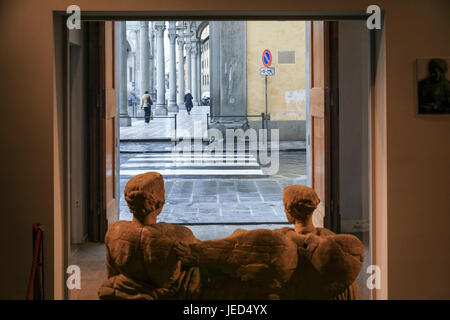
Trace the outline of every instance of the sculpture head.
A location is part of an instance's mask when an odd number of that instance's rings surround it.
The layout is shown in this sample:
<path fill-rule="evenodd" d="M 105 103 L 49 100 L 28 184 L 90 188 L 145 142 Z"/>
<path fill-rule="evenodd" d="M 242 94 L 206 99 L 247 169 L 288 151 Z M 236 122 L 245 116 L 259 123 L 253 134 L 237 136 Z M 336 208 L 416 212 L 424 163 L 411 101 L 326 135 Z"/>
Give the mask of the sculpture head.
<path fill-rule="evenodd" d="M 288 221 L 295 224 L 299 223 L 303 225 L 312 225 L 312 214 L 317 207 L 320 202 L 320 200 L 313 188 L 301 185 L 293 185 L 285 188 L 283 194 L 283 202 L 285 209 L 285 211 Z"/>
<path fill-rule="evenodd" d="M 152 220 L 156 222 L 156 218 L 162 210 L 165 200 L 164 178 L 158 172 L 148 172 L 146 173 L 137 175 L 130 179 L 126 185 L 124 191 L 124 196 L 130 210 L 134 217 L 141 222 Z"/>

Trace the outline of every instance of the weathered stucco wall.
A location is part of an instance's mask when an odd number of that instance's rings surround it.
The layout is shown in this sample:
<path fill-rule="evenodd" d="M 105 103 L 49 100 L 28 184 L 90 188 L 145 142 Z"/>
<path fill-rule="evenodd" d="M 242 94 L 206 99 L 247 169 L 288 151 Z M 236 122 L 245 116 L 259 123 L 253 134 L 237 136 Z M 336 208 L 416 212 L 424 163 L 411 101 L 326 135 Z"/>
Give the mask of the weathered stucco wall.
<path fill-rule="evenodd" d="M 305 45 L 305 21 L 248 21 L 247 27 L 247 114 L 259 114 L 265 111 L 265 90 L 264 77 L 260 75 L 260 67 L 262 67 L 262 54 L 265 49 L 269 49 L 273 55 L 271 67 L 275 67 L 275 76 L 268 77 L 268 110 L 271 116 L 271 120 L 306 120 L 306 100 Z M 295 63 L 279 63 L 279 54 L 283 51 L 295 52 Z"/>

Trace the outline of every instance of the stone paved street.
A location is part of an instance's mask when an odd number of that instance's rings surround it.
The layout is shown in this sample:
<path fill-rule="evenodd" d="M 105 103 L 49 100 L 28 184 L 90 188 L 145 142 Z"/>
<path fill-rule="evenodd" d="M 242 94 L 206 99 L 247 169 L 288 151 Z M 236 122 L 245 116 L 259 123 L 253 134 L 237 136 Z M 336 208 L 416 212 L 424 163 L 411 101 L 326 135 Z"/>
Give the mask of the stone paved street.
<path fill-rule="evenodd" d="M 121 177 L 130 177 L 150 171 L 157 171 L 165 177 L 188 177 L 197 178 L 201 176 L 215 177 L 228 176 L 252 176 L 259 177 L 265 175 L 257 160 L 253 154 L 240 153 L 232 155 L 223 155 L 205 154 L 193 152 L 189 152 L 181 154 L 164 153 L 156 154 L 138 154 L 128 159 L 127 163 L 122 163 L 120 173 Z"/>
<path fill-rule="evenodd" d="M 174 118 L 160 119 L 154 118 L 147 126 L 142 119 L 133 119 L 132 127 L 120 127 L 121 146 L 120 166 L 120 220 L 131 220 L 132 216 L 129 211 L 123 196 L 124 187 L 131 177 L 144 172 L 153 171 L 161 172 L 165 180 L 166 203 L 158 221 L 188 224 L 219 223 L 287 223 L 283 209 L 282 198 L 283 187 L 294 184 L 306 184 L 306 157 L 304 141 L 280 142 L 280 165 L 277 173 L 269 175 L 266 167 L 260 166 L 255 155 L 241 150 L 233 155 L 214 155 L 204 156 L 188 152 L 178 157 L 171 153 L 174 143 L 161 141 L 174 138 Z M 209 107 L 195 106 L 189 116 L 184 109 L 177 114 L 177 137 L 206 138 L 206 115 L 209 111 Z M 169 113 L 170 118 L 174 115 Z M 291 150 L 286 152 L 281 150 Z"/>
<path fill-rule="evenodd" d="M 282 192 L 284 187 L 294 184 L 306 184 L 306 154 L 303 150 L 296 152 L 280 152 L 280 169 L 276 175 L 261 175 L 258 179 L 253 175 L 247 175 L 241 172 L 230 175 L 220 175 L 212 177 L 205 175 L 200 177 L 163 175 L 165 180 L 166 203 L 162 212 L 158 220 L 173 223 L 283 223 L 287 223 L 282 204 Z M 121 175 L 120 220 L 131 220 L 132 216 L 123 197 L 124 187 L 131 176 Z M 142 154 L 121 154 L 121 167 L 134 162 L 131 160 Z M 153 171 L 159 167 L 151 168 L 152 162 L 146 167 L 144 171 Z M 223 170 L 223 172 L 237 170 L 231 167 Z"/>
<path fill-rule="evenodd" d="M 170 113 L 166 116 L 170 118 L 158 118 L 162 116 L 156 116 L 147 124 L 145 123 L 143 118 L 138 118 L 132 119 L 132 126 L 128 127 L 120 127 L 120 140 L 139 139 L 175 139 L 175 120 L 174 122 L 175 113 Z M 177 137 L 188 137 L 198 139 L 207 138 L 206 124 L 207 118 L 210 108 L 209 106 L 195 106 L 192 110 L 190 115 L 188 115 L 186 110 L 180 110 L 176 113 L 177 129 Z"/>

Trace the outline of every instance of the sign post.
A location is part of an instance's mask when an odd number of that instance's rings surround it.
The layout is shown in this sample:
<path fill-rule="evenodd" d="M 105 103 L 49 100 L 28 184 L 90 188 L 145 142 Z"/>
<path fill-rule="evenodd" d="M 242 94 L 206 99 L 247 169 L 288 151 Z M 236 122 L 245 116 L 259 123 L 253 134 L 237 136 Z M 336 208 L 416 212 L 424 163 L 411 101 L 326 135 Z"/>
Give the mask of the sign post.
<path fill-rule="evenodd" d="M 275 74 L 275 69 L 274 67 L 270 67 L 272 60 L 272 56 L 271 51 L 267 49 L 263 51 L 262 58 L 262 62 L 264 66 L 260 68 L 260 75 L 264 76 L 265 78 L 265 114 L 264 118 L 265 129 L 267 129 L 267 139 L 269 139 L 268 116 L 268 81 L 267 83 L 268 76 L 274 76 Z"/>
<path fill-rule="evenodd" d="M 267 90 L 268 92 L 267 87 L 267 74 L 265 77 L 265 126 L 267 130 L 268 128 L 267 115 L 268 111 L 268 107 Z"/>

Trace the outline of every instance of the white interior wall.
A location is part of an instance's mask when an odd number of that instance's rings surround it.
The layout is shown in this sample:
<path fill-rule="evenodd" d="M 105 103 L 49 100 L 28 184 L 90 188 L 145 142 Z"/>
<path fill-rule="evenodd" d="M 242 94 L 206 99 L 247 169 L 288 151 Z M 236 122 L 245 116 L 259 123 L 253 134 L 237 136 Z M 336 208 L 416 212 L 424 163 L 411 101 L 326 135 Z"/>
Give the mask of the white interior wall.
<path fill-rule="evenodd" d="M 368 140 L 369 127 L 368 114 L 369 108 L 368 104 L 369 78 L 368 74 L 369 52 L 369 32 L 364 21 L 349 21 L 339 21 L 339 146 L 340 160 L 339 171 L 341 228 L 343 232 L 367 232 L 369 228 L 368 173 L 369 173 L 368 160 L 369 145 Z"/>

